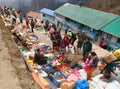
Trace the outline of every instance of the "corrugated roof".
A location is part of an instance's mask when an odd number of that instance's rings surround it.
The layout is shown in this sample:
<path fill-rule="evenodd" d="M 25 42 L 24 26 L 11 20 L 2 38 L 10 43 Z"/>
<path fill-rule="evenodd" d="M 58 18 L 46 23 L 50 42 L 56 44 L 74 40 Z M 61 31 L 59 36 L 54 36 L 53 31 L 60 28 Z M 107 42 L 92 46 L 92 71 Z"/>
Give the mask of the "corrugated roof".
<path fill-rule="evenodd" d="M 103 27 L 101 30 L 108 33 L 120 38 L 120 17 L 117 18 L 113 21 Z"/>
<path fill-rule="evenodd" d="M 46 8 L 42 8 L 44 9 L 39 10 L 40 12 L 51 16 L 55 16 L 54 11 Z"/>
<path fill-rule="evenodd" d="M 27 13 L 27 16 L 34 17 L 32 18 L 37 18 L 41 19 L 41 13 L 36 12 L 32 11 L 31 11 Z"/>
<path fill-rule="evenodd" d="M 100 11 L 92 9 L 85 7 L 83 7 L 67 3 L 55 10 L 56 13 L 61 15 L 72 19 L 73 20 L 88 26 L 97 30 L 98 30 L 105 25 L 113 20 L 119 16 L 114 14 L 113 14 Z"/>

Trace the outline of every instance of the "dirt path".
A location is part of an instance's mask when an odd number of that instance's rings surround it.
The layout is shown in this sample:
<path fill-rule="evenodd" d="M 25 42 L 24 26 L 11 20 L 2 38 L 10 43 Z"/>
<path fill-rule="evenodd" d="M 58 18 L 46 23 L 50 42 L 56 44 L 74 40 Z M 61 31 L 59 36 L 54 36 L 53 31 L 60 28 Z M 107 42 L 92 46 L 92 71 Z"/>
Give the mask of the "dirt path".
<path fill-rule="evenodd" d="M 0 25 L 0 63 L 1 61 L 0 66 L 0 89 L 40 89 L 40 88 L 36 83 L 28 70 L 25 65 L 19 50 L 16 45 L 12 39 L 11 35 L 8 30 L 9 29 L 3 28 L 2 30 Z"/>
<path fill-rule="evenodd" d="M 1 61 L 0 66 L 0 88 L 3 89 L 22 89 L 19 83 L 19 81 L 16 75 L 15 74 L 15 70 L 11 63 L 11 57 L 9 53 L 8 48 L 7 49 L 6 45 L 2 39 L 1 30 L 0 31 L 0 63 Z"/>

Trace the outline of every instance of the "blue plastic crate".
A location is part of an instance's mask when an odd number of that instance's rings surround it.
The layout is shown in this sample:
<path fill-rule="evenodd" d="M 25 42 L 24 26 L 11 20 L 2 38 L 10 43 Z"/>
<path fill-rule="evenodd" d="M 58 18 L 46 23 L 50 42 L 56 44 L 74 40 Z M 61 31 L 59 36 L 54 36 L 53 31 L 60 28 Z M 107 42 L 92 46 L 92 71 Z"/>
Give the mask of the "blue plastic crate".
<path fill-rule="evenodd" d="M 53 77 L 61 73 L 61 72 L 55 69 L 51 69 L 51 70 L 48 74 L 48 78 L 52 81 L 53 81 Z"/>
<path fill-rule="evenodd" d="M 49 64 L 42 65 L 42 69 L 47 72 L 48 71 L 52 69 L 53 68 L 52 64 L 49 63 Z"/>
<path fill-rule="evenodd" d="M 49 52 L 45 52 L 44 54 L 49 54 Z"/>
<path fill-rule="evenodd" d="M 66 78 L 62 73 L 53 77 L 53 83 L 58 87 L 59 87 L 61 82 L 62 82 L 62 80 L 60 81 L 55 80 L 59 77 L 63 77 L 65 80 Z"/>
<path fill-rule="evenodd" d="M 54 57 L 50 58 L 50 60 L 54 61 L 56 58 L 57 57 Z"/>
<path fill-rule="evenodd" d="M 52 48 L 49 46 L 42 46 L 40 49 L 48 50 Z"/>
<path fill-rule="evenodd" d="M 60 52 L 55 52 L 54 55 L 59 55 L 63 53 Z"/>

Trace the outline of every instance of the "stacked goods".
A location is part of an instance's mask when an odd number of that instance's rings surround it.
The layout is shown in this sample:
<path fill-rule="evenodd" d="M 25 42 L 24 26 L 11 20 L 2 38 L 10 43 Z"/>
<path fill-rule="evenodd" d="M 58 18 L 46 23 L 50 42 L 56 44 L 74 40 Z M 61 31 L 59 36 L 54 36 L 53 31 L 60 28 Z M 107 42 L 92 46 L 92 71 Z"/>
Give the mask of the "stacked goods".
<path fill-rule="evenodd" d="M 57 75 L 61 74 L 61 72 L 57 70 L 53 69 L 51 69 L 51 70 L 48 74 L 48 78 L 52 81 L 53 81 L 53 77 Z"/>
<path fill-rule="evenodd" d="M 70 67 L 71 66 L 69 66 L 65 63 L 62 64 L 58 66 L 57 65 L 57 69 L 61 71 L 65 76 L 69 76 L 67 75 L 71 74 L 72 70 Z"/>
<path fill-rule="evenodd" d="M 44 64 L 42 67 L 42 69 L 48 73 L 50 72 L 53 67 L 52 64 L 48 63 L 50 64 Z"/>
<path fill-rule="evenodd" d="M 60 88 L 63 89 L 74 89 L 75 83 L 75 81 L 73 80 L 67 80 L 63 81 L 60 85 Z"/>
<path fill-rule="evenodd" d="M 67 78 L 62 74 L 60 74 L 53 77 L 53 83 L 58 87 L 59 87 L 61 82 L 65 80 Z"/>
<path fill-rule="evenodd" d="M 76 81 L 81 78 L 81 75 L 77 68 L 76 67 L 68 77 L 69 80 L 73 80 Z"/>

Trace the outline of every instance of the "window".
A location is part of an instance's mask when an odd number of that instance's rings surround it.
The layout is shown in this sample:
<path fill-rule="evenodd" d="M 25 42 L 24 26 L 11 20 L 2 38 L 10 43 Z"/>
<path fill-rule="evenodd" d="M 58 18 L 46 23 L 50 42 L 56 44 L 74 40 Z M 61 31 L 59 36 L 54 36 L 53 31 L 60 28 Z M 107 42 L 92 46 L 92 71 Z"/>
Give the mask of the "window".
<path fill-rule="evenodd" d="M 120 38 L 118 38 L 117 43 L 120 43 Z"/>
<path fill-rule="evenodd" d="M 106 41 L 110 41 L 112 36 L 113 35 L 107 34 L 106 39 Z"/>
<path fill-rule="evenodd" d="M 45 17 L 45 14 L 43 14 L 43 17 Z"/>

